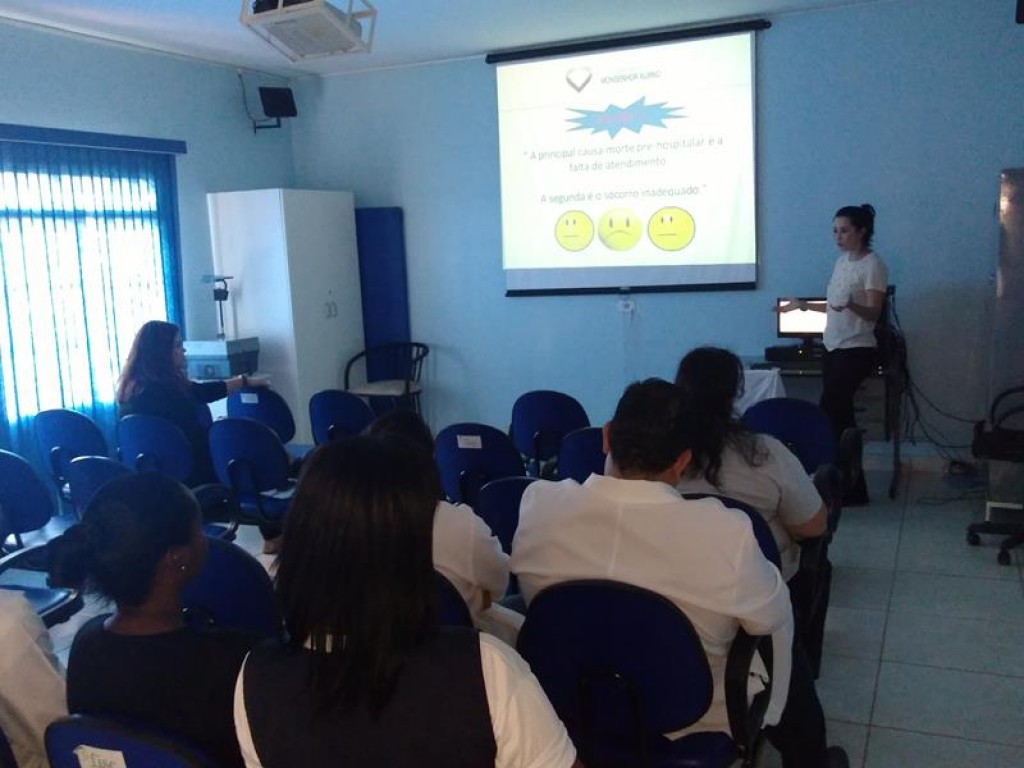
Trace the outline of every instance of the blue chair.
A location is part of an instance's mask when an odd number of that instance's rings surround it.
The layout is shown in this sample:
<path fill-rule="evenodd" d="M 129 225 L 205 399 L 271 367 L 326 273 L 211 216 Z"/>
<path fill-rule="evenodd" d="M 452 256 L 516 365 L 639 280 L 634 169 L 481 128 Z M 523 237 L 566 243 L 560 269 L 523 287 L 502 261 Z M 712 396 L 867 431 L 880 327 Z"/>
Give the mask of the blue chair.
<path fill-rule="evenodd" d="M 70 500 L 77 516 L 81 519 L 82 514 L 89 502 L 100 488 L 115 478 L 134 473 L 132 469 L 124 464 L 104 456 L 79 456 L 71 461 L 66 471 Z"/>
<path fill-rule="evenodd" d="M 43 529 L 53 516 L 53 499 L 45 484 L 32 466 L 23 458 L 15 453 L 0 450 L 0 553 L 4 552 L 4 546 L 7 539 L 13 536 L 15 548 L 23 547 L 22 535 Z"/>
<path fill-rule="evenodd" d="M 208 537 L 208 552 L 202 570 L 183 587 L 182 594 L 182 605 L 190 625 L 239 629 L 270 637 L 280 636 L 282 632 L 282 620 L 276 608 L 272 582 L 265 569 L 253 556 L 233 543 L 217 538 Z"/>
<path fill-rule="evenodd" d="M 310 400 L 309 405 L 310 419 L 313 437 L 316 444 L 321 445 L 339 437 L 359 435 L 375 418 L 373 411 L 363 399 L 351 393 L 334 389 L 317 392 Z"/>
<path fill-rule="evenodd" d="M 592 474 L 604 475 L 605 455 L 603 448 L 603 431 L 601 427 L 586 427 L 567 433 L 562 439 L 559 450 L 557 469 L 559 479 L 571 478 L 582 484 Z"/>
<path fill-rule="evenodd" d="M 525 469 L 521 455 L 509 437 L 498 429 L 487 425 L 467 422 L 450 425 L 438 433 L 435 440 L 436 461 L 440 472 L 442 489 L 450 501 L 470 504 L 475 510 L 480 488 L 489 481 L 498 478 L 525 475 Z"/>
<path fill-rule="evenodd" d="M 513 476 L 493 480 L 480 487 L 477 504 L 474 508 L 475 513 L 485 521 L 499 541 L 505 554 L 511 554 L 512 543 L 518 524 L 521 499 L 528 485 L 537 479 L 525 476 Z"/>
<path fill-rule="evenodd" d="M 243 418 L 255 420 L 268 426 L 276 433 L 288 453 L 295 459 L 302 459 L 311 449 L 312 445 L 292 443 L 296 430 L 294 418 L 289 406 L 280 394 L 266 387 L 246 387 L 228 396 L 227 401 L 227 413 L 229 418 Z"/>
<path fill-rule="evenodd" d="M 160 417 L 146 414 L 134 414 L 122 418 L 118 425 L 118 435 L 119 447 L 123 460 L 138 471 L 158 471 L 169 475 L 183 483 L 188 483 L 194 471 L 194 459 L 191 446 L 181 430 L 173 423 Z M 200 504 L 205 519 L 214 512 L 220 515 L 214 519 L 220 520 L 226 514 L 228 525 L 223 525 L 213 522 L 204 522 L 204 531 L 207 535 L 233 540 L 237 530 L 237 515 L 231 504 L 230 489 L 214 482 L 193 487 L 193 491 Z"/>
<path fill-rule="evenodd" d="M 673 741 L 662 736 L 697 722 L 711 705 L 713 682 L 706 654 L 689 619 L 677 606 L 656 593 L 635 586 L 604 580 L 570 581 L 544 589 L 532 600 L 518 638 L 518 650 L 529 664 L 580 752 L 581 761 L 588 766 L 725 768 L 739 759 L 744 766 L 754 765 L 764 712 L 770 695 L 770 685 L 747 706 L 747 677 L 755 651 L 769 654 L 770 638 L 752 638 L 740 632 L 731 645 L 725 681 L 731 736 L 720 732 L 698 732 Z"/>
<path fill-rule="evenodd" d="M 41 458 L 49 462 L 53 480 L 60 496 L 64 501 L 70 503 L 70 498 L 66 483 L 66 472 L 71 460 L 79 456 L 88 455 L 108 456 L 109 453 L 105 438 L 97 425 L 88 417 L 78 412 L 66 409 L 53 409 L 40 412 L 34 418 L 34 431 Z"/>
<path fill-rule="evenodd" d="M 276 432 L 264 424 L 247 418 L 227 418 L 214 422 L 209 431 L 209 442 L 212 461 L 219 481 L 230 489 L 233 502 L 243 518 L 256 523 L 279 523 L 286 512 L 294 491 L 294 480 L 289 478 L 290 458 Z"/>
<path fill-rule="evenodd" d="M 368 398 L 375 413 L 379 415 L 387 410 L 402 407 L 419 412 L 419 397 L 422 390 L 420 381 L 424 359 L 429 353 L 429 346 L 414 342 L 393 342 L 369 347 L 351 358 L 346 365 L 344 375 L 344 389 L 355 395 Z M 362 377 L 356 374 L 362 370 Z"/>
<path fill-rule="evenodd" d="M 0 727 L 0 768 L 19 768 L 10 745 L 9 741 Z"/>
<path fill-rule="evenodd" d="M 442 626 L 473 627 L 471 616 L 469 609 L 461 595 L 452 583 L 440 571 L 434 570 L 434 583 L 438 625 Z"/>
<path fill-rule="evenodd" d="M 549 390 L 536 390 L 521 395 L 513 404 L 510 434 L 518 450 L 528 459 L 527 466 L 529 475 L 539 476 L 545 463 L 557 457 L 563 436 L 572 431 L 590 426 L 590 421 L 582 405 L 574 398 L 567 394 Z"/>
<path fill-rule="evenodd" d="M 812 474 L 820 466 L 826 464 L 836 464 L 836 442 L 828 418 L 815 403 L 794 398 L 770 398 L 754 404 L 743 414 L 742 421 L 752 431 L 771 435 L 787 446 L 798 458 L 808 474 Z"/>
<path fill-rule="evenodd" d="M 142 766 L 149 768 L 216 768 L 217 764 L 199 749 L 179 737 L 139 725 L 111 719 L 82 715 L 72 715 L 57 720 L 48 726 L 45 735 L 47 757 L 52 768 L 81 768 L 85 766 L 123 765 L 131 767 Z M 118 762 L 106 762 L 100 754 L 90 759 L 89 754 L 92 749 L 117 753 L 120 757 Z"/>
<path fill-rule="evenodd" d="M 84 604 L 80 591 L 76 589 L 18 583 L 5 581 L 0 588 L 18 592 L 26 599 L 47 628 L 67 620 L 81 609 Z M 39 572 L 45 570 L 47 557 L 45 544 L 21 549 L 0 559 L 0 576 L 9 571 Z"/>

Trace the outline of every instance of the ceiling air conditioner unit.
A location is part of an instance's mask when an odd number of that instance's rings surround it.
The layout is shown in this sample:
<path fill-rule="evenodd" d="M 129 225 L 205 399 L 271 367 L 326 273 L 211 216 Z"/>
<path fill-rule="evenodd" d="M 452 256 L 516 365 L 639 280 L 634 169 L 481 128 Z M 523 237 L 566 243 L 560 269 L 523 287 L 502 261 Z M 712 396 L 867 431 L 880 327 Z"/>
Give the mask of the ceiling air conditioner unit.
<path fill-rule="evenodd" d="M 347 0 L 347 9 L 343 11 L 323 0 L 242 0 L 241 22 L 293 61 L 347 53 L 369 51 L 372 45 L 377 11 L 367 0 Z"/>

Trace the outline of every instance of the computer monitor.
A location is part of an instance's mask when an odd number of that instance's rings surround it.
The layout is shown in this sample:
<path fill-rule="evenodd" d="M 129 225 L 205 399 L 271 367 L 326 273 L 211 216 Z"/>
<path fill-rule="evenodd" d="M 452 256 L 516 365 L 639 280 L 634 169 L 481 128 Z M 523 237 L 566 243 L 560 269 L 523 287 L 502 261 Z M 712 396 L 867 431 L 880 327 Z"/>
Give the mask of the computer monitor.
<path fill-rule="evenodd" d="M 823 297 L 803 297 L 801 298 L 779 298 L 776 305 L 777 335 L 781 338 L 794 338 L 803 340 L 805 344 L 809 344 L 816 339 L 820 340 L 823 336 L 826 320 L 827 299 Z M 808 309 L 791 309 L 787 311 L 781 311 L 794 302 L 804 304 Z"/>

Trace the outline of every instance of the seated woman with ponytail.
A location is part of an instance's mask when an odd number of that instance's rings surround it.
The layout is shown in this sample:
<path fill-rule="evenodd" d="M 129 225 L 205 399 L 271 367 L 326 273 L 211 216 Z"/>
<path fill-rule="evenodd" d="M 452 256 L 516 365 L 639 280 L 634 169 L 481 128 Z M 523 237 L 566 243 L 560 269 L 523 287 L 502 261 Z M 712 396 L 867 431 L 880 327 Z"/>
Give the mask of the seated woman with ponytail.
<path fill-rule="evenodd" d="M 181 610 L 181 587 L 201 569 L 208 548 L 201 527 L 199 507 L 190 491 L 172 478 L 154 472 L 120 477 L 101 488 L 88 505 L 80 522 L 51 543 L 51 573 L 55 583 L 89 587 L 114 604 L 114 613 L 94 618 L 79 629 L 70 652 L 66 677 L 69 712 L 121 718 L 152 726 L 185 738 L 225 766 L 240 766 L 242 762 L 232 724 L 232 695 L 234 680 L 254 638 L 235 632 L 188 629 Z"/>

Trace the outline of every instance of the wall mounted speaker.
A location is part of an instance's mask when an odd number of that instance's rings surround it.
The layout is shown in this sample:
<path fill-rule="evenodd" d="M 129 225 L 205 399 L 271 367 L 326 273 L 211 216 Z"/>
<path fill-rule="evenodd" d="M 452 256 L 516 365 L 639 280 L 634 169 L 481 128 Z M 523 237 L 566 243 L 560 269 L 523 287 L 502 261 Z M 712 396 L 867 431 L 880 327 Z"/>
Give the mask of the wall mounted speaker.
<path fill-rule="evenodd" d="M 258 89 L 263 111 L 267 118 L 296 117 L 297 111 L 292 91 L 289 87 L 260 87 Z"/>

